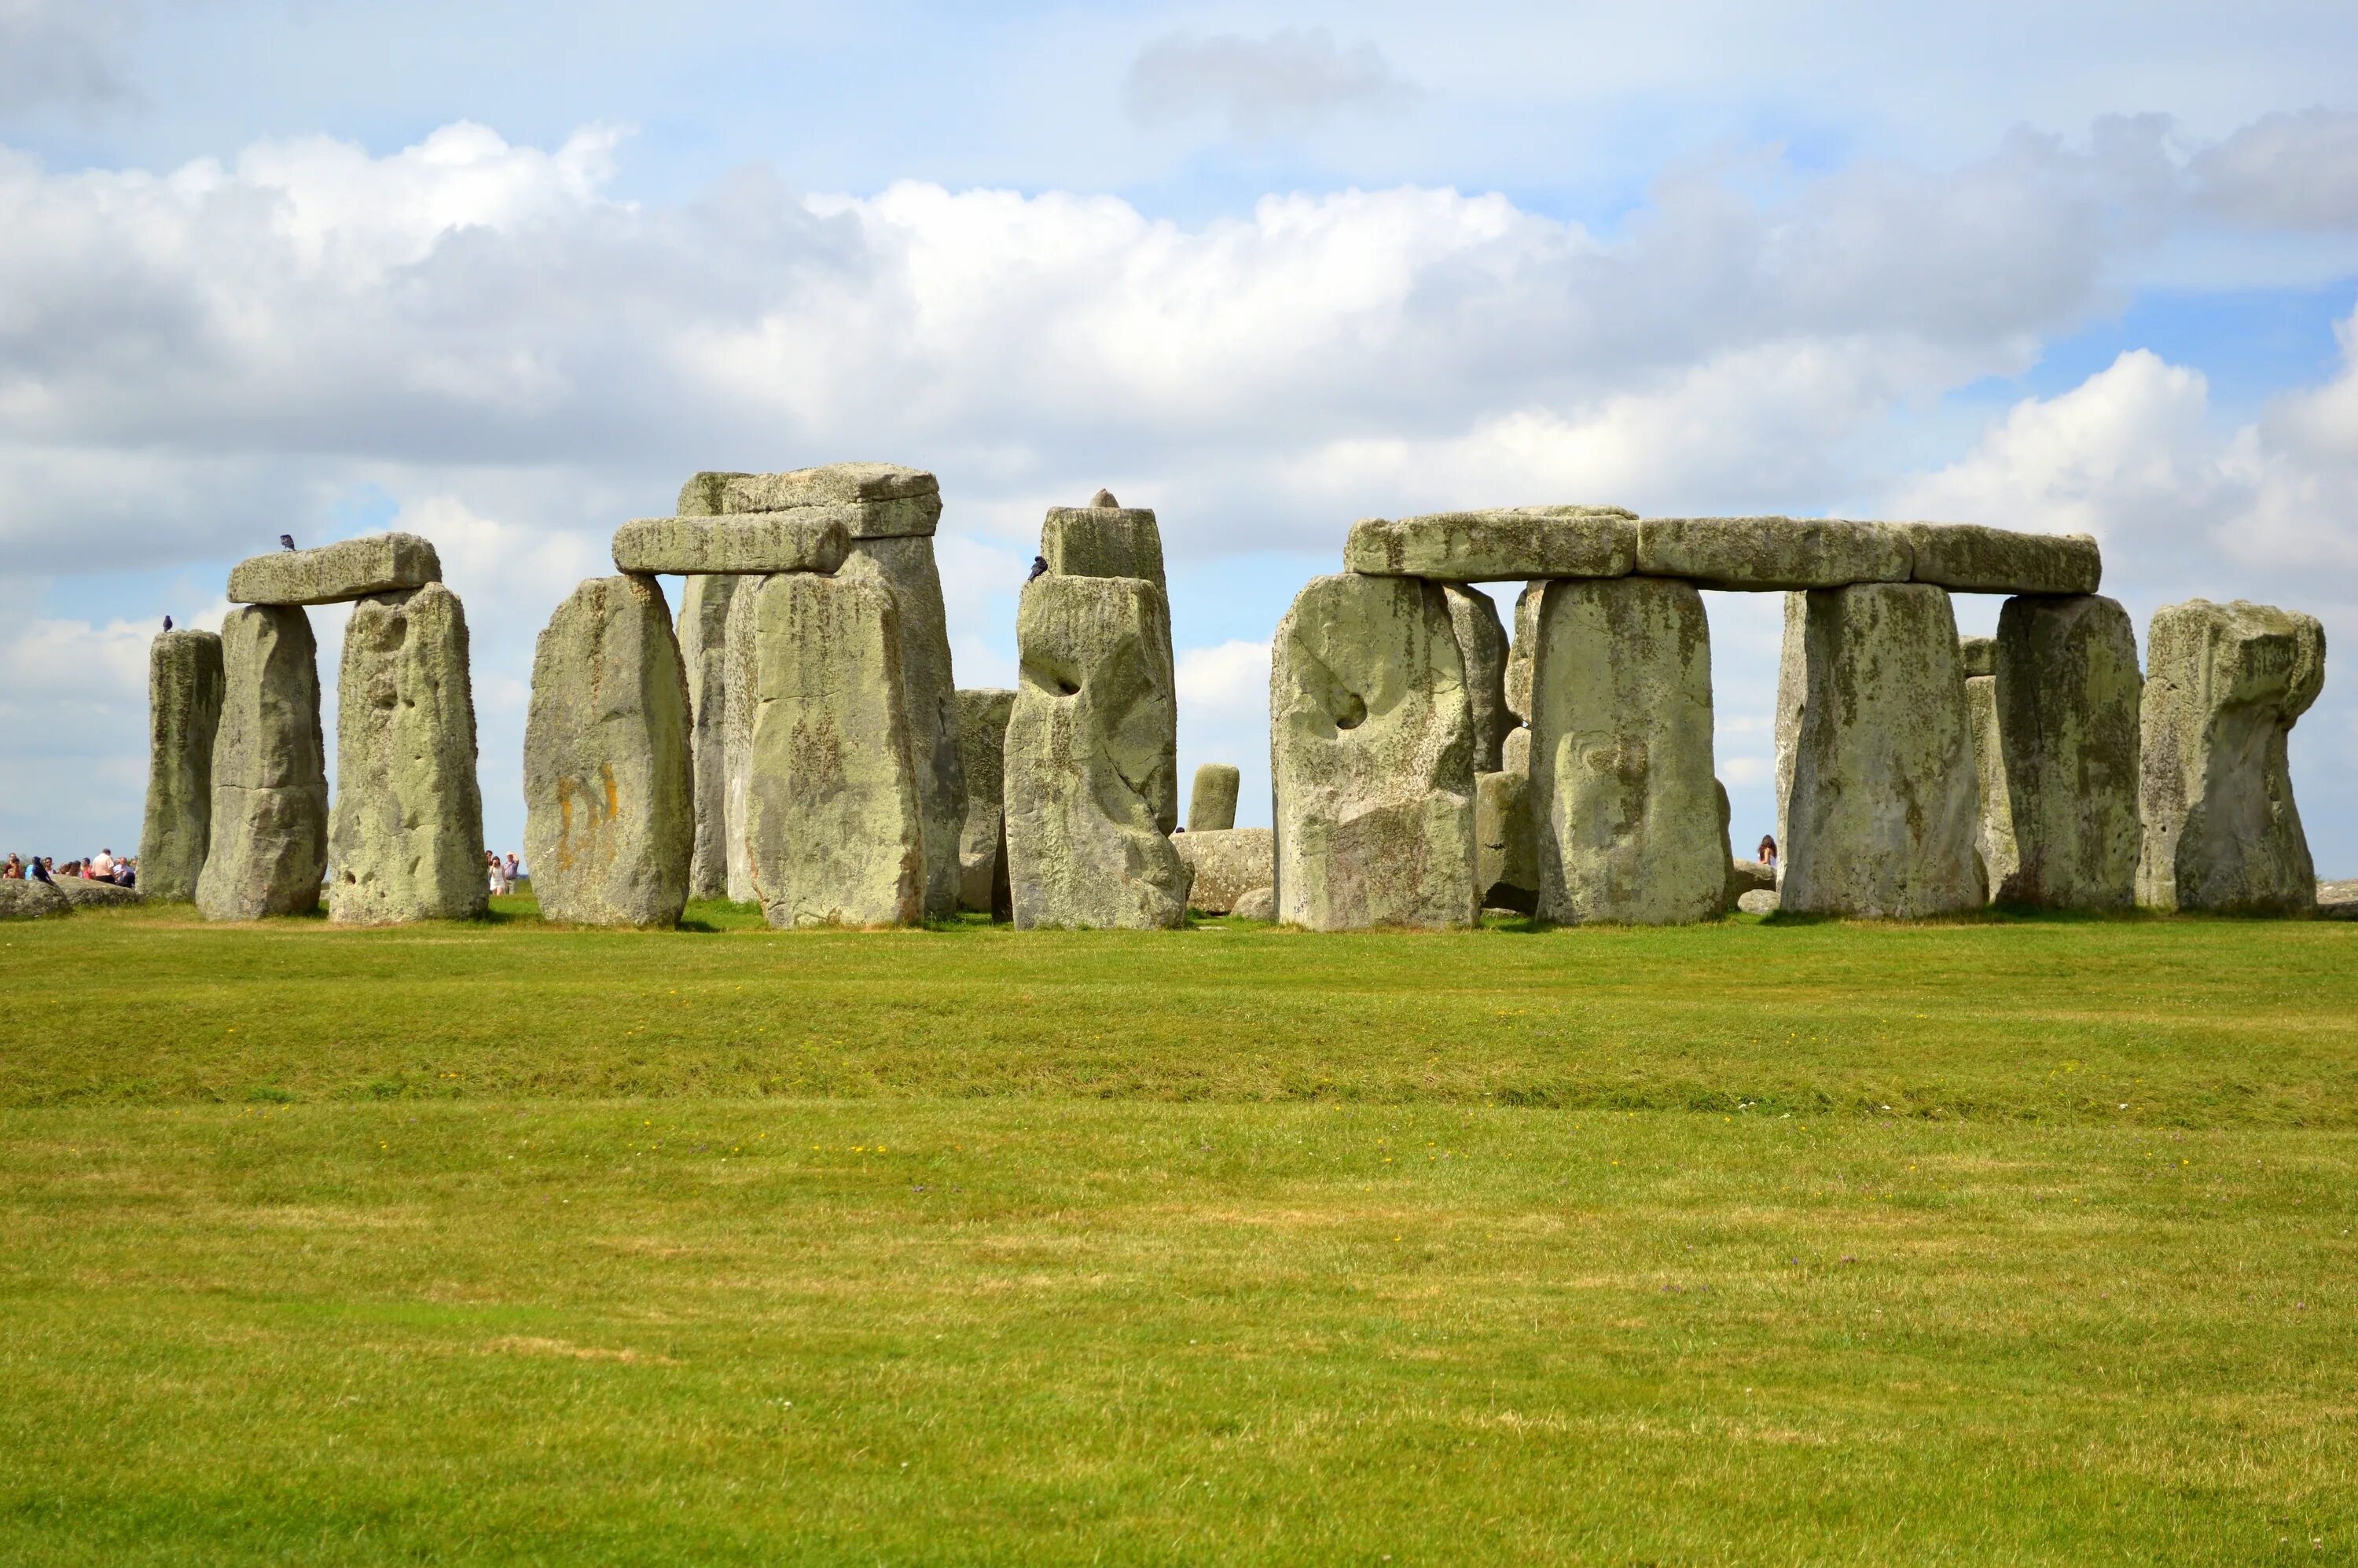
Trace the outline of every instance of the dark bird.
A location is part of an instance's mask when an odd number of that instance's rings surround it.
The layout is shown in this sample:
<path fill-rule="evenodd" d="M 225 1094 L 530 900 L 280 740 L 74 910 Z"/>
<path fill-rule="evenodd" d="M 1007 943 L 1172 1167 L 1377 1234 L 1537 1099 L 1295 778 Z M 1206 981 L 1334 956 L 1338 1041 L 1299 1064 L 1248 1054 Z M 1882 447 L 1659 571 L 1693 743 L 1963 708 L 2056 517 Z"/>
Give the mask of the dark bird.
<path fill-rule="evenodd" d="M 1044 556 L 1036 556 L 1026 580 L 1028 582 L 1046 574 L 1048 568 Z"/>
<path fill-rule="evenodd" d="M 294 551 L 296 547 L 290 534 L 282 534 L 279 537 L 279 541 L 283 549 L 288 551 Z"/>
<path fill-rule="evenodd" d="M 174 628 L 173 618 L 168 614 L 163 618 L 163 630 L 168 632 Z"/>

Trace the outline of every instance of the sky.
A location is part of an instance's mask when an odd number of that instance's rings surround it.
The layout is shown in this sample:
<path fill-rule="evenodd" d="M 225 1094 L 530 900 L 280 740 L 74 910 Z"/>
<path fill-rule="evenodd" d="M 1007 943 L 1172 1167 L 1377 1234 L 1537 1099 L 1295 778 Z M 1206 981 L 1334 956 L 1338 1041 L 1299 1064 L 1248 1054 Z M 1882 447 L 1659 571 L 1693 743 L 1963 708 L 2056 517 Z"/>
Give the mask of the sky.
<path fill-rule="evenodd" d="M 972 6 L 248 0 L 0 0 L 0 849 L 69 856 L 135 845 L 146 782 L 146 651 L 162 616 L 217 627 L 229 567 L 289 532 L 306 546 L 395 526 L 432 538 L 469 615 L 488 841 L 522 847 L 521 750 L 535 634 L 628 518 L 666 514 L 690 472 L 879 459 L 936 471 L 946 504 L 937 541 L 959 685 L 1012 685 L 1014 601 L 1045 510 L 1109 489 L 1161 517 L 1178 648 L 1181 765 L 1232 761 L 1246 773 L 1240 823 L 1268 822 L 1267 642 L 1296 590 L 1339 562 L 1353 519 L 1483 505 L 1613 503 L 1648 513 L 1921 518 L 2098 535 L 2110 592 L 2144 625 L 2163 603 L 2245 598 L 2318 614 L 2329 633 L 2326 691 L 2291 738 L 2295 787 L 2321 875 L 2358 877 L 2358 679 L 2334 654 L 2358 645 L 2358 7 L 2337 4 L 1605 5 Z M 1718 758 L 1741 844 L 1770 827 L 1777 598 L 1711 594 Z M 1994 630 L 1999 600 L 1958 596 L 1963 631 Z M 314 611 L 330 687 L 343 612 Z"/>

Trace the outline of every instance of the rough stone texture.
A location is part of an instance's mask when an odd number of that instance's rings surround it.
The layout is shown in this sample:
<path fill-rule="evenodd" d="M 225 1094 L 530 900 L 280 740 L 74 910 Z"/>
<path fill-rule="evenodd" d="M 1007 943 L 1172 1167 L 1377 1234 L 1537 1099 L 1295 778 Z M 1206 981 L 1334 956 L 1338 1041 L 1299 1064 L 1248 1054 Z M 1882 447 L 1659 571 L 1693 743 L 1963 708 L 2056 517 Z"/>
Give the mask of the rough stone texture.
<path fill-rule="evenodd" d="M 961 757 L 967 789 L 967 806 L 961 833 L 959 906 L 962 910 L 989 914 L 996 920 L 1012 919 L 1011 893 L 1008 876 L 1003 798 L 1004 741 L 1016 695 L 1011 689 L 962 689 L 957 692 Z"/>
<path fill-rule="evenodd" d="M 195 895 L 200 913 L 208 920 L 245 920 L 317 909 L 326 864 L 329 806 L 315 641 L 307 614 L 299 606 L 247 606 L 229 612 L 222 628 L 223 701 L 214 741 L 210 847 Z"/>
<path fill-rule="evenodd" d="M 1963 636 L 1960 640 L 1960 656 L 1962 672 L 1968 678 L 1994 676 L 1996 669 L 1996 638 L 1987 636 Z"/>
<path fill-rule="evenodd" d="M 1739 897 L 1736 907 L 1743 914 L 1763 915 L 1778 913 L 1781 901 L 1779 892 L 1772 889 L 1747 891 Z"/>
<path fill-rule="evenodd" d="M 1773 516 L 1733 518 L 1646 518 L 1638 522 L 1637 573 L 1689 579 L 1705 588 L 1752 590 L 1793 590 L 1908 580 L 1912 557 L 1908 535 L 1898 526 L 1886 524 Z"/>
<path fill-rule="evenodd" d="M 1040 552 L 1053 574 L 1138 579 L 1151 582 L 1168 598 L 1168 589 L 1156 515 L 1152 509 L 1092 505 L 1087 508 L 1057 507 L 1048 509 L 1043 527 Z"/>
<path fill-rule="evenodd" d="M 1528 726 L 1531 713 L 1531 652 L 1536 643 L 1534 618 L 1540 584 L 1527 583 L 1518 593 L 1513 614 L 1513 633 L 1503 675 L 1503 697 L 1509 714 L 1518 725 Z"/>
<path fill-rule="evenodd" d="M 2358 920 L 2358 880 L 2320 881 L 2317 890 L 2317 914 L 2321 918 L 2342 920 Z"/>
<path fill-rule="evenodd" d="M 33 881 L 0 880 L 0 920 L 32 919 L 61 917 L 73 913 L 73 905 L 53 884 Z"/>
<path fill-rule="evenodd" d="M 1948 594 L 1927 584 L 1877 584 L 1808 593 L 1802 630 L 1806 690 L 1796 746 L 1781 882 L 1781 908 L 1792 912 L 1876 917 L 1917 918 L 1980 908 L 1987 887 L 1975 839 L 1981 814 L 1956 629 Z"/>
<path fill-rule="evenodd" d="M 753 661 L 754 581 L 741 581 L 725 619 L 726 674 L 721 705 L 722 800 L 726 898 L 739 903 L 755 902 L 746 827 L 752 730 L 755 702 L 756 676 Z"/>
<path fill-rule="evenodd" d="M 1161 591 L 1143 579 L 1048 575 L 1025 586 L 1017 617 L 1021 682 L 1006 737 L 1004 784 L 1010 879 L 1017 926 L 1174 928 L 1184 923 L 1193 872 L 1171 842 L 1163 802 L 1175 798 L 1175 697 L 1168 677 L 1169 613 Z"/>
<path fill-rule="evenodd" d="M 2223 605 L 2198 600 L 2157 611 L 2148 633 L 2147 681 L 2143 689 L 2140 807 L 2144 838 L 2136 884 L 2137 903 L 2157 909 L 2293 914 L 2314 906 L 2316 877 L 2288 774 L 2288 733 L 2322 689 L 2325 652 L 2324 630 L 2314 617 L 2239 600 Z"/>
<path fill-rule="evenodd" d="M 946 918 L 957 913 L 960 873 L 959 847 L 966 800 L 966 783 L 961 761 L 955 682 L 941 587 L 930 536 L 857 538 L 839 575 L 849 579 L 873 581 L 892 592 L 901 643 L 901 684 L 923 817 L 925 918 Z M 1166 776 L 1173 815 L 1163 827 L 1175 826 L 1175 777 Z M 1169 639 L 1166 611 L 1163 639 L 1167 650 Z"/>
<path fill-rule="evenodd" d="M 665 926 L 676 924 L 687 899 L 696 829 L 687 683 L 665 597 L 653 579 L 624 575 L 587 580 L 558 608 L 538 639 L 525 747 L 525 858 L 544 917 L 595 925 Z"/>
<path fill-rule="evenodd" d="M 2007 778 L 1995 676 L 1985 673 L 1967 676 L 1964 686 L 1975 767 L 1979 812 L 1975 845 L 1984 865 L 1985 880 L 1995 900 L 2017 875 L 2019 856 Z M 1994 639 L 1967 638 L 1960 647 L 1969 670 L 1974 661 L 1975 643 L 1994 643 Z M 1988 650 L 1981 650 L 1986 658 L 1995 658 Z"/>
<path fill-rule="evenodd" d="M 1231 911 L 1233 917 L 1260 921 L 1273 921 L 1275 917 L 1274 894 L 1273 887 L 1263 887 L 1252 890 L 1239 896 Z"/>
<path fill-rule="evenodd" d="M 1784 598 L 1777 702 L 1773 721 L 1774 778 L 1776 800 L 1775 835 L 1779 848 L 1779 880 L 1781 886 L 1785 867 L 1790 863 L 1790 799 L 1796 752 L 1807 696 L 1807 669 L 1805 653 L 1807 599 L 1804 593 L 1788 592 Z"/>
<path fill-rule="evenodd" d="M 848 575 L 832 578 L 796 574 L 773 577 L 742 590 L 754 598 L 750 617 L 753 681 L 745 820 L 752 883 L 770 925 L 783 928 L 824 925 L 863 926 L 917 925 L 925 914 L 926 826 L 904 694 L 900 600 L 885 583 Z M 957 841 L 954 827 L 948 843 L 955 870 Z"/>
<path fill-rule="evenodd" d="M 1771 869 L 1760 861 L 1748 860 L 1731 860 L 1725 906 L 1730 909 L 1741 909 L 1743 896 L 1747 893 L 1765 891 L 1773 894 L 1776 890 L 1776 874 Z"/>
<path fill-rule="evenodd" d="M 1493 600 L 1480 589 L 1453 583 L 1444 586 L 1464 665 L 1475 730 L 1475 765 L 1477 773 L 1499 770 L 1499 752 L 1507 730 L 1515 727 L 1516 718 L 1509 709 L 1504 687 L 1509 643 Z"/>
<path fill-rule="evenodd" d="M 75 909 L 129 905 L 144 902 L 143 894 L 138 889 L 118 886 L 110 882 L 59 876 L 54 885 L 68 904 Z"/>
<path fill-rule="evenodd" d="M 1951 590 L 2028 595 L 2093 595 L 2102 578 L 2101 554 L 2096 540 L 2086 535 L 2060 535 L 2017 532 L 1978 525 L 1913 523 L 1898 524 L 1911 547 L 1910 580 L 1935 585 Z"/>
<path fill-rule="evenodd" d="M 1528 771 L 1479 772 L 1476 777 L 1476 887 L 1484 908 L 1503 908 L 1528 914 L 1537 909 L 1538 871 L 1534 831 L 1530 808 L 1530 779 Z"/>
<path fill-rule="evenodd" d="M 1268 828 L 1190 829 L 1171 838 L 1172 847 L 1192 870 L 1193 880 L 1187 902 L 1195 910 L 1215 914 L 1232 913 L 1238 900 L 1252 891 L 1271 886 L 1274 873 L 1273 831 Z"/>
<path fill-rule="evenodd" d="M 1637 542 L 1634 514 L 1618 507 L 1552 505 L 1445 513 L 1397 519 L 1363 518 L 1351 528 L 1345 551 L 1346 570 L 1365 575 L 1401 576 L 1455 582 L 1564 578 L 1611 578 L 1631 571 Z"/>
<path fill-rule="evenodd" d="M 1379 926 L 1463 927 L 1475 925 L 1479 906 L 1476 872 L 1472 710 L 1446 599 L 1438 584 L 1411 578 L 1347 574 L 1316 578 L 1302 589 L 1277 630 L 1272 647 L 1271 712 L 1276 825 L 1276 912 L 1282 921 L 1319 931 Z"/>
<path fill-rule="evenodd" d="M 1527 727 L 1520 727 L 1509 732 L 1501 748 L 1501 771 L 1517 773 L 1528 777 L 1530 773 L 1531 732 Z"/>
<path fill-rule="evenodd" d="M 1534 660 L 1531 801 L 1539 871 L 1539 915 L 1559 923 L 1674 924 L 1704 920 L 1721 914 L 1728 864 L 1714 769 L 1709 635 L 1701 595 L 1691 584 L 1650 578 L 1551 581 L 1541 592 Z"/>
<path fill-rule="evenodd" d="M 356 603 L 347 625 L 340 677 L 338 775 L 330 834 L 329 917 L 339 924 L 371 925 L 481 915 L 488 903 L 468 630 L 460 600 L 438 581 L 407 592 L 372 596 Z"/>
<path fill-rule="evenodd" d="M 805 508 L 845 509 L 844 519 L 852 538 L 933 535 L 942 509 L 937 481 L 931 472 L 890 464 L 853 462 L 778 473 L 699 472 L 683 486 L 676 508 L 681 517 L 784 512 Z"/>
<path fill-rule="evenodd" d="M 743 579 L 733 575 L 689 575 L 686 579 L 675 630 L 687 689 L 691 726 L 690 747 L 695 794 L 695 838 L 687 886 L 689 898 L 719 898 L 728 894 L 727 773 L 724 743 L 729 668 L 727 633 L 729 612 Z"/>
<path fill-rule="evenodd" d="M 2003 874 L 1990 867 L 1992 896 L 1997 902 L 2044 908 L 2097 911 L 2125 910 L 2133 904 L 2142 835 L 2138 807 L 2141 681 L 2133 627 L 2125 610 L 2110 599 L 2091 595 L 2011 598 L 2002 609 L 1995 648 L 1995 691 L 2004 786 L 2015 843 L 2015 865 Z"/>
<path fill-rule="evenodd" d="M 695 575 L 705 574 L 760 575 L 792 572 L 834 573 L 840 567 L 860 518 L 856 507 L 811 508 L 782 512 L 633 520 L 617 528 L 611 548 L 616 568 L 624 573 Z"/>
<path fill-rule="evenodd" d="M 151 646 L 149 689 L 150 766 L 137 868 L 143 892 L 160 901 L 192 899 L 206 856 L 210 836 L 213 749 L 224 690 L 222 644 L 218 634 L 197 630 L 160 633 Z"/>
<path fill-rule="evenodd" d="M 227 598 L 243 604 L 297 606 L 353 600 L 374 594 L 413 589 L 441 580 L 439 558 L 431 543 L 418 536 L 398 532 L 349 540 L 311 549 L 279 552 L 248 558 L 232 569 Z"/>
<path fill-rule="evenodd" d="M 1188 833 L 1227 830 L 1234 827 L 1240 790 L 1240 772 L 1235 765 L 1221 763 L 1204 763 L 1196 770 L 1190 793 L 1186 827 Z"/>

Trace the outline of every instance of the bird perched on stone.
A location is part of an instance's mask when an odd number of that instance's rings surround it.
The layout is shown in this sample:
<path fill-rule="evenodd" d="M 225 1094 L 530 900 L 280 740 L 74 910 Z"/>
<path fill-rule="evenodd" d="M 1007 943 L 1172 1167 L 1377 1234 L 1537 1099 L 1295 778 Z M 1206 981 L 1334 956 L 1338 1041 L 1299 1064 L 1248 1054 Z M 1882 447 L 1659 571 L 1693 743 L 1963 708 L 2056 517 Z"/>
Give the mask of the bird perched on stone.
<path fill-rule="evenodd" d="M 290 534 L 282 533 L 279 536 L 279 542 L 283 549 L 290 552 L 295 550 L 296 546 Z"/>
<path fill-rule="evenodd" d="M 1110 491 L 1100 487 L 1094 496 L 1090 503 L 1092 508 L 1110 509 L 1119 507 L 1119 503 Z"/>
<path fill-rule="evenodd" d="M 173 617 L 168 614 L 163 619 L 163 624 L 162 629 L 167 632 L 174 629 Z"/>
<path fill-rule="evenodd" d="M 1044 556 L 1036 555 L 1026 581 L 1028 582 L 1046 574 L 1048 567 Z"/>

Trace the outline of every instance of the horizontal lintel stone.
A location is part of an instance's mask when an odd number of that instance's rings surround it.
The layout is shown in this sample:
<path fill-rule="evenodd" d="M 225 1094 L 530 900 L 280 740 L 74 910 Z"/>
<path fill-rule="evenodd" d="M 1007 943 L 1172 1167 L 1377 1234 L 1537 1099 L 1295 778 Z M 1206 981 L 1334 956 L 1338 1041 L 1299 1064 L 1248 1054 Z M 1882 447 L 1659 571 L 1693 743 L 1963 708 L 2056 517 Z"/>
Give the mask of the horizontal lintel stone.
<path fill-rule="evenodd" d="M 1957 591 L 2032 595 L 2083 595 L 2096 592 L 2102 578 L 2101 554 L 2095 538 L 2085 535 L 2061 535 L 2012 531 L 1974 524 L 1912 523 L 1898 524 L 1912 546 L 1911 579 Z"/>
<path fill-rule="evenodd" d="M 1647 518 L 1637 523 L 1637 574 L 1685 579 L 1706 588 L 1747 590 L 1800 590 L 1909 580 L 1912 558 L 1909 537 L 1898 526 L 1879 523 L 1766 516 L 1755 517 Z"/>
<path fill-rule="evenodd" d="M 624 573 L 691 575 L 806 573 L 832 574 L 842 565 L 850 546 L 849 507 L 804 507 L 792 510 L 712 516 L 685 516 L 636 520 L 623 524 L 613 535 L 612 555 L 616 567 Z"/>
<path fill-rule="evenodd" d="M 347 540 L 323 546 L 257 556 L 241 562 L 231 572 L 227 598 L 234 603 L 285 606 L 305 606 L 354 600 L 378 593 L 414 589 L 441 580 L 438 555 L 431 542 L 414 535 L 395 532 Z"/>
<path fill-rule="evenodd" d="M 699 472 L 683 486 L 676 507 L 681 516 L 734 515 L 821 508 L 842 514 L 852 539 L 933 535 L 942 509 L 937 479 L 929 471 L 884 463 L 853 462 L 778 473 Z"/>
<path fill-rule="evenodd" d="M 1628 575 L 1635 562 L 1638 539 L 1635 514 L 1615 507 L 1553 505 L 1454 512 L 1394 519 L 1365 518 L 1352 526 L 1345 552 L 1346 569 L 1360 575 L 1414 578 L 1446 582 L 1501 581 L 1556 578 L 1610 578 Z"/>

